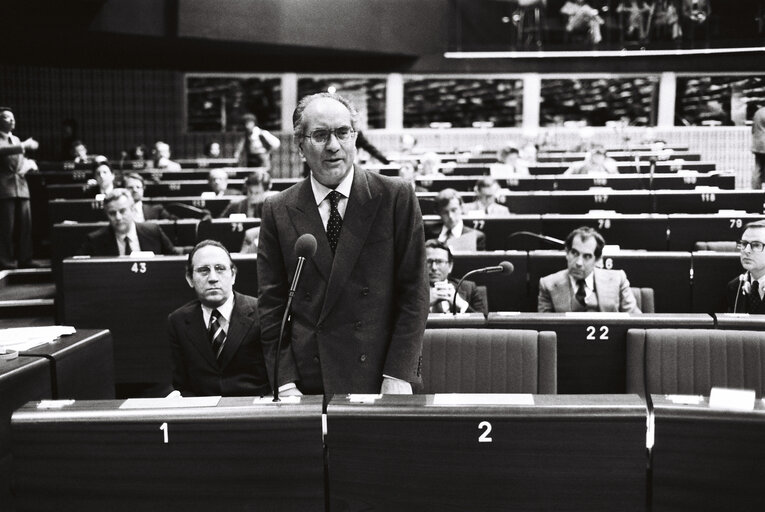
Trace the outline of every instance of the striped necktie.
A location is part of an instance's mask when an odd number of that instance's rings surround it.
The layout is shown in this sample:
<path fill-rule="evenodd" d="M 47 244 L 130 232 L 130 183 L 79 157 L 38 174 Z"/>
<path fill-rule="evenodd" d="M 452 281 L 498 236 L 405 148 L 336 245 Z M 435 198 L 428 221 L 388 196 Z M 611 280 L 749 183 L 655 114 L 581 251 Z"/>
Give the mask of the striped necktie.
<path fill-rule="evenodd" d="M 222 316 L 218 309 L 212 310 L 208 331 L 208 336 L 217 359 L 219 358 L 226 338 L 226 334 L 221 325 L 219 319 Z"/>

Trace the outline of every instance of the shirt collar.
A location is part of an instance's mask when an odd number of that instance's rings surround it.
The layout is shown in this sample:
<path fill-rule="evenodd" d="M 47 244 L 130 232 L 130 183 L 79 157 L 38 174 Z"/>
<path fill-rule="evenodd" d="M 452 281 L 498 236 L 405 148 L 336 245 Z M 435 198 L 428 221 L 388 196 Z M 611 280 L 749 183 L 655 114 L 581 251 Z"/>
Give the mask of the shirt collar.
<path fill-rule="evenodd" d="M 322 203 L 327 196 L 333 189 L 327 187 L 316 180 L 311 171 L 310 180 L 312 189 L 317 206 Z M 347 175 L 334 190 L 342 194 L 345 198 L 349 198 L 350 194 L 355 170 L 353 166 Z"/>
<path fill-rule="evenodd" d="M 234 303 L 234 294 L 232 293 L 230 297 L 222 305 L 215 308 L 211 308 L 201 303 L 205 325 L 209 325 L 209 321 L 212 314 L 213 309 L 217 309 L 225 320 L 227 324 L 230 324 L 230 320 L 232 315 Z"/>
<path fill-rule="evenodd" d="M 464 224 L 462 220 L 460 220 L 452 227 L 451 231 L 444 226 L 442 227 L 441 236 L 439 237 L 444 237 L 449 231 L 454 238 L 459 237 L 463 234 L 464 228 Z"/>
<path fill-rule="evenodd" d="M 132 242 L 138 242 L 137 232 L 135 222 L 133 222 L 127 233 L 123 235 L 118 235 L 115 231 L 115 236 L 118 240 L 123 241 L 126 235 Z"/>
<path fill-rule="evenodd" d="M 585 285 L 588 290 L 594 290 L 594 269 L 585 279 Z M 577 281 L 569 272 L 569 279 L 572 287 L 575 291 L 577 287 Z"/>

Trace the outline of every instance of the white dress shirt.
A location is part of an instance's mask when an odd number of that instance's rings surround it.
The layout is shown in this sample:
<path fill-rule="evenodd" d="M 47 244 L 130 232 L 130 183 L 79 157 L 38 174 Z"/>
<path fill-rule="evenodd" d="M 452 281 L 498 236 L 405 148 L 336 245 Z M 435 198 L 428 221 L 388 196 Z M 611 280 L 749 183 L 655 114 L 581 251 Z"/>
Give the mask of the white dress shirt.
<path fill-rule="evenodd" d="M 133 222 L 127 234 L 119 235 L 115 233 L 115 236 L 120 256 L 121 255 L 125 255 L 125 244 L 124 239 L 127 235 L 128 240 L 130 241 L 131 251 L 141 251 L 140 246 L 135 225 Z"/>
<path fill-rule="evenodd" d="M 327 187 L 317 181 L 311 172 L 310 181 L 314 196 L 324 228 L 326 230 L 330 215 L 331 207 L 328 196 L 333 189 Z M 348 174 L 334 190 L 338 192 L 343 196 L 338 203 L 338 208 L 341 218 L 344 218 L 350 193 L 354 175 L 354 170 L 353 166 Z"/>

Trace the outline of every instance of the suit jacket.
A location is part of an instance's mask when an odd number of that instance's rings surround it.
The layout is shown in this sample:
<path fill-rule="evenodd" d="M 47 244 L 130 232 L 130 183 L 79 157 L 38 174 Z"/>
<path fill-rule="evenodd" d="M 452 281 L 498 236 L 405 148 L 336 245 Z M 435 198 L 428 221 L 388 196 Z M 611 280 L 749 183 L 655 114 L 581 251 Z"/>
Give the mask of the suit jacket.
<path fill-rule="evenodd" d="M 484 233 L 477 229 L 470 227 L 465 223 L 463 223 L 463 230 L 462 235 L 472 232 L 476 232 L 476 250 L 481 251 L 485 250 L 485 246 L 486 242 Z M 432 225 L 427 234 L 427 239 L 438 239 L 443 228 L 443 224 Z"/>
<path fill-rule="evenodd" d="M 161 204 L 148 204 L 142 201 L 142 208 L 145 220 L 173 220 L 177 219 L 177 217 L 168 212 Z"/>
<path fill-rule="evenodd" d="M 598 311 L 603 312 L 621 312 L 640 313 L 630 287 L 629 282 L 624 271 L 594 268 L 594 283 L 595 291 L 598 301 Z M 539 283 L 538 312 L 572 312 L 572 290 L 567 269 L 541 278 Z"/>
<path fill-rule="evenodd" d="M 0 198 L 29 198 L 30 196 L 27 181 L 24 175 L 18 174 L 25 169 L 26 161 L 22 146 L 18 138 L 12 135 L 11 136 L 13 142 L 9 143 L 7 139 L 0 134 Z"/>
<path fill-rule="evenodd" d="M 200 302 L 195 299 L 168 315 L 168 334 L 171 350 L 173 387 L 185 396 L 208 396 L 212 395 L 233 396 L 261 396 L 271 393 L 268 381 L 260 340 L 257 303 L 256 298 L 234 292 L 234 306 L 220 360 L 216 358 L 209 340 Z"/>
<path fill-rule="evenodd" d="M 384 375 L 416 383 L 420 381 L 422 340 L 429 307 L 428 279 L 426 271 L 422 215 L 416 197 L 410 186 L 402 181 L 368 172 L 357 167 L 355 173 L 336 253 L 333 258 L 308 178 L 281 193 L 266 199 L 263 209 L 258 251 L 258 275 L 262 341 L 269 371 L 275 356 L 280 325 L 297 260 L 294 250 L 297 237 L 309 232 L 317 238 L 317 252 L 304 266 L 292 307 L 292 343 L 282 351 L 279 384 L 295 381 L 303 393 L 379 393 Z"/>
<path fill-rule="evenodd" d="M 76 253 L 80 255 L 101 256 L 119 256 L 119 250 L 111 224 L 88 234 L 86 240 Z M 135 223 L 138 238 L 141 250 L 154 252 L 155 254 L 172 255 L 177 253 L 172 243 L 157 224 L 151 223 Z"/>
<path fill-rule="evenodd" d="M 762 301 L 756 309 L 751 309 L 749 301 L 751 296 L 751 292 L 746 292 L 738 275 L 737 277 L 728 282 L 723 307 L 720 308 L 721 312 L 738 313 L 765 314 L 765 301 Z"/>

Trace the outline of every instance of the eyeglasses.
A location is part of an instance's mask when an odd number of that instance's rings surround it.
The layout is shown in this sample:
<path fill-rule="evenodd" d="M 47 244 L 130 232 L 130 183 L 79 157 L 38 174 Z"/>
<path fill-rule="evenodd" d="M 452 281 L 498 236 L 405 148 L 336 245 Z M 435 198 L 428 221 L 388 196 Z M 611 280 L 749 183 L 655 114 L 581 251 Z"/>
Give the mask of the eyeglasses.
<path fill-rule="evenodd" d="M 449 262 L 448 260 L 440 259 L 427 259 L 426 262 L 428 266 L 435 264 L 439 266 L 448 264 Z"/>
<path fill-rule="evenodd" d="M 313 131 L 307 135 L 303 135 L 304 138 L 309 138 L 314 145 L 320 146 L 325 144 L 329 141 L 331 134 L 335 135 L 339 142 L 347 142 L 355 135 L 356 131 L 350 126 L 343 126 L 330 130 L 326 129 L 318 129 Z"/>
<path fill-rule="evenodd" d="M 224 265 L 219 264 L 212 267 L 208 266 L 202 266 L 193 268 L 193 272 L 201 276 L 205 277 L 209 276 L 210 272 L 214 269 L 215 273 L 220 275 L 229 271 L 231 267 Z"/>
<path fill-rule="evenodd" d="M 741 240 L 736 243 L 737 250 L 742 251 L 746 250 L 747 247 L 751 248 L 751 252 L 762 252 L 765 248 L 765 243 L 757 241 L 751 241 Z"/>

